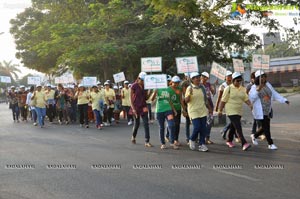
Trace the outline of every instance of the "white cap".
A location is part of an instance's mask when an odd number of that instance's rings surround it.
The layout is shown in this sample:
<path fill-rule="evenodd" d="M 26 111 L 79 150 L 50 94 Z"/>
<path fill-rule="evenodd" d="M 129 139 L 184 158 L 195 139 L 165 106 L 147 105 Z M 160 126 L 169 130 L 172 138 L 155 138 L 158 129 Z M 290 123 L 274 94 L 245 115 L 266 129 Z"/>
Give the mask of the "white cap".
<path fill-rule="evenodd" d="M 12 89 L 16 87 L 14 86 L 9 87 Z"/>
<path fill-rule="evenodd" d="M 173 76 L 171 81 L 177 83 L 181 81 L 179 77 L 177 76 Z"/>
<path fill-rule="evenodd" d="M 41 87 L 41 84 L 37 84 L 36 87 Z"/>
<path fill-rule="evenodd" d="M 20 88 L 25 88 L 25 86 L 23 85 L 21 85 Z"/>
<path fill-rule="evenodd" d="M 190 78 L 193 78 L 199 76 L 201 75 L 197 72 L 193 72 L 190 74 Z"/>
<path fill-rule="evenodd" d="M 51 87 L 51 84 L 48 83 L 46 86 L 49 87 Z"/>
<path fill-rule="evenodd" d="M 124 84 L 129 84 L 129 81 L 125 80 L 127 81 L 124 81 Z"/>
<path fill-rule="evenodd" d="M 83 84 L 79 84 L 78 87 L 84 87 L 84 85 Z"/>
<path fill-rule="evenodd" d="M 116 86 L 113 86 L 113 89 L 118 89 L 118 86 L 114 85 Z"/>
<path fill-rule="evenodd" d="M 226 72 L 226 76 L 228 76 L 232 75 L 232 72 L 228 70 Z"/>
<path fill-rule="evenodd" d="M 109 85 L 110 83 L 106 81 L 104 84 L 105 85 Z"/>
<path fill-rule="evenodd" d="M 255 73 L 255 78 L 256 78 L 264 74 L 265 74 L 263 70 L 257 70 Z"/>
<path fill-rule="evenodd" d="M 122 89 L 123 87 L 124 86 L 119 86 L 119 89 Z"/>
<path fill-rule="evenodd" d="M 145 80 L 144 79 L 147 74 L 146 72 L 140 72 L 138 76 L 141 80 Z"/>
<path fill-rule="evenodd" d="M 189 77 L 190 73 L 185 73 L 183 74 L 187 77 Z"/>
<path fill-rule="evenodd" d="M 235 72 L 232 74 L 232 78 L 235 79 L 239 77 L 242 77 L 242 74 L 239 72 Z"/>
<path fill-rule="evenodd" d="M 167 81 L 171 81 L 172 80 L 172 76 L 171 75 L 167 75 Z"/>
<path fill-rule="evenodd" d="M 102 83 L 99 81 L 98 80 L 96 84 L 99 85 Z"/>
<path fill-rule="evenodd" d="M 209 74 L 206 72 L 202 72 L 201 75 L 206 77 L 209 78 Z"/>

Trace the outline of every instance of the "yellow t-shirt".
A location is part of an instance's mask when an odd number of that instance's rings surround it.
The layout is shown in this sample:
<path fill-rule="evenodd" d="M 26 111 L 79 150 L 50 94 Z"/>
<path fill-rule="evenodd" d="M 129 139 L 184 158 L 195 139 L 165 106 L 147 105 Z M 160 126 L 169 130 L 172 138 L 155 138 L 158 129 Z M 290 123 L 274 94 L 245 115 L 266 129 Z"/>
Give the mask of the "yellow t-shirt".
<path fill-rule="evenodd" d="M 53 90 L 47 91 L 49 90 L 45 90 L 45 93 L 46 101 L 49 99 L 54 99 L 55 93 L 55 91 Z"/>
<path fill-rule="evenodd" d="M 221 101 L 226 103 L 225 106 L 226 114 L 230 116 L 231 115 L 238 115 L 242 116 L 243 104 L 245 102 L 248 100 L 248 95 L 247 95 L 245 87 L 241 86 L 238 88 L 231 84 L 231 85 L 225 88 Z"/>
<path fill-rule="evenodd" d="M 122 98 L 122 106 L 131 106 L 130 101 L 130 88 L 126 89 L 127 88 L 123 88 L 122 91 L 122 95 L 124 95 L 124 98 Z"/>
<path fill-rule="evenodd" d="M 95 93 L 97 92 L 91 92 L 90 96 L 91 98 L 92 106 L 92 110 L 100 110 L 99 102 L 100 100 L 104 100 L 104 96 L 103 93 L 99 91 L 100 92 Z"/>
<path fill-rule="evenodd" d="M 109 88 L 109 90 L 104 89 L 105 97 L 105 104 L 111 108 L 114 108 L 114 104 L 109 105 L 109 101 L 107 100 L 114 100 L 115 98 L 115 94 L 114 90 Z"/>
<path fill-rule="evenodd" d="M 89 93 L 87 91 L 79 92 L 78 90 L 78 96 L 77 94 L 78 98 L 77 104 L 79 105 L 86 104 L 90 103 L 89 102 Z"/>
<path fill-rule="evenodd" d="M 195 88 L 195 85 L 192 84 L 192 88 L 190 85 L 186 90 L 185 97 L 187 97 L 190 95 L 190 101 L 187 104 L 188 110 L 188 114 L 191 120 L 193 119 L 205 117 L 208 115 L 208 110 L 205 104 L 205 102 L 203 92 L 201 88 Z M 192 89 L 192 94 L 191 96 L 190 94 L 191 92 Z"/>
<path fill-rule="evenodd" d="M 38 92 L 37 90 L 35 93 L 36 107 L 40 108 L 44 108 L 46 107 L 45 103 L 46 105 L 45 93 L 42 91 Z"/>

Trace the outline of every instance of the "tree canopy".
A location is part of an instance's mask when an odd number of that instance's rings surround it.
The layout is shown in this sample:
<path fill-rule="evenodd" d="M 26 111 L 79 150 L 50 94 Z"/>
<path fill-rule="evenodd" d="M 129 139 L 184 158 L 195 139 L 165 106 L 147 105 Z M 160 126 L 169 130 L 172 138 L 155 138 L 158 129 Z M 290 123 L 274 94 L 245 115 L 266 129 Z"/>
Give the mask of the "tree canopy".
<path fill-rule="evenodd" d="M 28 8 L 11 21 L 11 32 L 14 36 L 18 52 L 16 56 L 25 66 L 51 75 L 69 68 L 77 79 L 87 75 L 97 76 L 102 79 L 109 79 L 114 73 L 125 71 L 128 78 L 133 79 L 140 70 L 140 57 L 163 56 L 163 72 L 175 71 L 175 57 L 184 56 L 197 56 L 201 65 L 207 65 L 213 61 L 228 62 L 232 52 L 237 52 L 241 54 L 247 49 L 256 46 L 259 37 L 249 34 L 247 29 L 243 29 L 238 25 L 226 26 L 223 21 L 229 17 L 229 12 L 224 8 L 232 3 L 228 0 L 213 1 L 199 0 L 187 0 L 183 1 L 177 0 L 52 0 L 32 0 L 32 7 Z M 276 28 L 278 24 L 274 21 L 260 18 L 261 22 L 269 24 L 271 28 Z M 267 1 L 257 1 L 255 2 L 267 3 Z"/>

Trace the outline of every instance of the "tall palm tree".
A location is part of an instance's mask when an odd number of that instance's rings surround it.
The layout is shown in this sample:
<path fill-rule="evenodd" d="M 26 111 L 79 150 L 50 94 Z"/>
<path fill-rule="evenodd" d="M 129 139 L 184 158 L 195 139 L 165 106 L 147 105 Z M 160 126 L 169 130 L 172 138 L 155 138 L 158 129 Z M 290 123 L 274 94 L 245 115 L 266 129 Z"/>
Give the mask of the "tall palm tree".
<path fill-rule="evenodd" d="M 17 64 L 13 64 L 12 61 L 6 62 L 8 61 L 2 61 L 4 62 L 0 62 L 0 72 L 1 74 L 10 76 L 11 78 L 14 77 L 14 79 L 17 79 L 18 77 L 17 73 L 15 72 L 17 72 L 21 73 L 20 69 L 17 68 L 18 65 Z"/>

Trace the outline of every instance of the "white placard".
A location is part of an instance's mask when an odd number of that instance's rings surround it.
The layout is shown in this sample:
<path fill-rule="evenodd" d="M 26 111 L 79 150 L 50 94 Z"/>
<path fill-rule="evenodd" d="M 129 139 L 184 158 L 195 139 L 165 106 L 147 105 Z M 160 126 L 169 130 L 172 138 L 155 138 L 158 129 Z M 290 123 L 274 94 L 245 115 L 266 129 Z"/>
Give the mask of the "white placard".
<path fill-rule="evenodd" d="M 124 72 L 121 72 L 113 75 L 114 81 L 116 83 L 118 83 L 126 80 L 125 77 Z"/>
<path fill-rule="evenodd" d="M 7 76 L 0 76 L 0 81 L 3 83 L 11 83 L 11 77 Z"/>
<path fill-rule="evenodd" d="M 227 72 L 226 68 L 223 67 L 215 62 L 213 62 L 212 65 L 210 74 L 213 75 L 218 78 L 222 80 L 224 80 L 226 76 L 226 70 Z"/>
<path fill-rule="evenodd" d="M 35 76 L 29 76 L 28 79 L 28 84 L 31 85 L 36 85 L 41 84 L 41 77 Z"/>
<path fill-rule="evenodd" d="M 186 73 L 197 72 L 199 71 L 198 66 L 197 57 L 195 56 L 193 57 L 180 57 L 176 58 L 177 72 L 179 74 Z"/>
<path fill-rule="evenodd" d="M 95 77 L 83 77 L 82 84 L 85 86 L 92 86 L 97 84 L 97 78 Z"/>
<path fill-rule="evenodd" d="M 233 63 L 234 71 L 237 72 L 244 73 L 244 69 L 243 60 L 241 59 L 232 59 Z"/>
<path fill-rule="evenodd" d="M 255 69 L 262 69 L 266 70 L 269 69 L 270 60 L 270 56 L 268 55 L 253 54 L 253 60 L 252 58 L 253 63 L 252 68 Z"/>
<path fill-rule="evenodd" d="M 165 74 L 159 74 L 157 75 L 146 75 L 144 81 L 144 88 L 147 89 L 153 89 L 166 88 L 168 87 L 167 82 L 167 75 Z"/>
<path fill-rule="evenodd" d="M 146 72 L 161 72 L 162 70 L 162 57 L 148 57 L 146 58 L 141 58 L 141 71 Z"/>
<path fill-rule="evenodd" d="M 74 83 L 74 79 L 72 74 L 68 75 L 66 75 L 58 77 L 55 77 L 55 84 L 59 84 L 59 83 L 63 84 L 67 84 Z"/>

